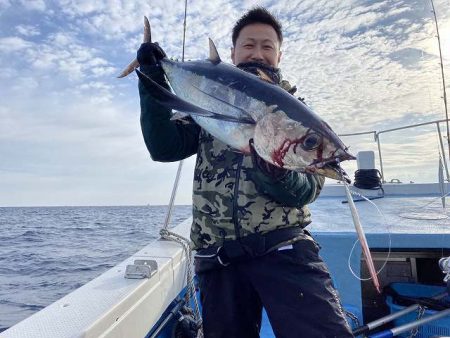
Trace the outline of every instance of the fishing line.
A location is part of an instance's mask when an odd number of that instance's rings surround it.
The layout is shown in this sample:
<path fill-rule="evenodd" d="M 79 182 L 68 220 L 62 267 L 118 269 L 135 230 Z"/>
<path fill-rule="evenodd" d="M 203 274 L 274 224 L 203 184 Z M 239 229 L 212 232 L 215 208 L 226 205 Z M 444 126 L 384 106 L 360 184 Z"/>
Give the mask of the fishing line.
<path fill-rule="evenodd" d="M 374 206 L 381 217 L 384 221 L 388 234 L 389 241 L 388 242 L 388 253 L 385 259 L 383 264 L 380 269 L 375 272 L 377 276 L 386 266 L 391 254 L 392 244 L 392 240 L 390 228 L 385 216 L 381 211 L 376 204 L 369 199 L 363 195 L 353 190 L 349 189 L 350 193 L 361 198 L 365 200 Z M 353 276 L 357 279 L 361 281 L 368 281 L 372 279 L 372 277 L 362 278 L 356 274 L 351 266 L 351 258 L 356 246 L 360 239 L 356 239 L 349 254 L 348 261 L 348 267 Z"/>
<path fill-rule="evenodd" d="M 432 204 L 437 203 L 435 202 L 442 198 L 448 197 L 450 194 L 450 192 L 447 193 L 441 196 L 433 198 L 431 202 L 429 202 L 426 204 L 422 206 L 416 208 L 419 209 L 426 208 L 428 206 Z"/>
<path fill-rule="evenodd" d="M 408 210 L 398 215 L 400 217 L 409 219 L 422 220 L 441 220 L 449 218 L 445 209 L 439 213 L 428 213 L 421 211 L 424 209 L 435 203 L 440 200 L 449 196 L 450 192 L 434 198 L 429 202 L 421 206 L 418 206 L 412 209 Z"/>

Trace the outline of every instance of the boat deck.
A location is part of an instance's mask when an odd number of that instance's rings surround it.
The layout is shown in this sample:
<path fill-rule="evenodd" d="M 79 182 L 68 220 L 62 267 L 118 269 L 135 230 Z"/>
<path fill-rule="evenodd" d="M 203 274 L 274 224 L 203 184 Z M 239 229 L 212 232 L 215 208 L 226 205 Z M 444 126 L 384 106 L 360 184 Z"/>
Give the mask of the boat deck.
<path fill-rule="evenodd" d="M 174 299 L 183 292 L 186 274 L 186 257 L 180 245 L 176 243 L 159 239 L 151 243 L 135 254 L 90 282 L 6 331 L 2 332 L 2 337 L 9 338 L 40 337 L 44 338 L 55 337 L 145 337 Z M 371 249 L 385 254 L 390 246 L 393 251 L 435 250 L 441 253 L 450 252 L 450 219 L 443 212 L 440 199 L 429 195 L 420 196 L 408 193 L 373 200 L 384 216 L 380 216 L 376 208 L 368 202 L 355 203 Z M 362 290 L 362 282 L 352 275 L 348 266 L 349 260 L 354 272 L 359 275 L 361 271 L 361 250 L 359 245 L 350 253 L 356 240 L 356 235 L 348 204 L 343 204 L 343 186 L 325 190 L 319 199 L 312 204 L 313 223 L 307 226 L 322 248 L 321 254 L 329 268 L 345 308 L 355 314 L 362 323 L 363 317 Z M 125 279 L 124 272 L 126 267 L 137 259 L 157 260 L 158 270 L 149 279 Z M 189 236 L 191 220 L 187 220 L 172 230 L 185 237 Z M 274 336 L 266 316 L 264 316 L 261 337 L 266 338 Z M 381 254 L 377 259 L 386 260 Z"/>
<path fill-rule="evenodd" d="M 443 210 L 440 198 L 425 196 L 412 197 L 398 196 L 387 196 L 387 197 L 371 200 L 381 212 L 381 215 L 374 205 L 366 201 L 359 202 L 355 203 L 363 226 L 366 234 L 379 234 L 383 233 L 402 234 L 450 234 L 450 211 Z M 326 197 L 317 199 L 310 207 L 313 217 L 313 221 L 307 228 L 314 233 L 322 233 L 337 232 L 342 233 L 355 231 L 348 203 L 341 203 L 347 199 L 339 197 Z"/>

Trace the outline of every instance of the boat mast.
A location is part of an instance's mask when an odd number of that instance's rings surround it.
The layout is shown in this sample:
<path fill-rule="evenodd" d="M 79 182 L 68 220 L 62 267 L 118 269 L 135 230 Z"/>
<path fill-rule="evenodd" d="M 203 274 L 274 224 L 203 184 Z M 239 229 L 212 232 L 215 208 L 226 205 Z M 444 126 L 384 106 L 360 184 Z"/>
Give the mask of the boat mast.
<path fill-rule="evenodd" d="M 442 78 L 443 90 L 443 97 L 445 110 L 446 122 L 447 140 L 449 151 L 449 159 L 450 157 L 450 137 L 449 122 L 448 109 L 447 102 L 446 89 L 445 78 L 443 60 L 441 46 L 439 30 L 436 12 L 435 9 L 433 0 L 430 0 L 432 8 L 432 12 L 434 16 L 435 25 L 436 29 L 436 35 L 438 43 L 440 60 L 441 74 Z"/>

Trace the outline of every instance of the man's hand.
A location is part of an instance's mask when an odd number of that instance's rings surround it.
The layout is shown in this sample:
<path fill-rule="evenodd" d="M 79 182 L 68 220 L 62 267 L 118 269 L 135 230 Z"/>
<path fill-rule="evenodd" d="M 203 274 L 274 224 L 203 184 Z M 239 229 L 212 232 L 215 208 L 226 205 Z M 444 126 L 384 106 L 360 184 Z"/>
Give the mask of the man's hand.
<path fill-rule="evenodd" d="M 251 154 L 253 165 L 255 169 L 261 171 L 265 175 L 274 180 L 278 180 L 286 176 L 289 172 L 288 170 L 275 166 L 266 161 L 258 155 L 253 145 L 253 139 L 250 139 L 249 143 Z"/>
<path fill-rule="evenodd" d="M 154 43 L 148 42 L 142 44 L 137 52 L 137 59 L 141 67 L 153 66 L 158 65 L 160 60 L 167 56 L 164 51 L 157 42 Z"/>

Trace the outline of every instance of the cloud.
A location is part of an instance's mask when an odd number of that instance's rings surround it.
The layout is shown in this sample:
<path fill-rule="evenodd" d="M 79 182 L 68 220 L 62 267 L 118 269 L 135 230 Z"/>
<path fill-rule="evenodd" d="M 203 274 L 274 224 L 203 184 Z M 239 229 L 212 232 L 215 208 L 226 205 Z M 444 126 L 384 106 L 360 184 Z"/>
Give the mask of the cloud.
<path fill-rule="evenodd" d="M 151 22 L 153 40 L 159 42 L 169 56 L 182 58 L 184 3 L 180 1 L 113 1 L 61 0 L 56 2 L 22 1 L 22 6 L 11 6 L 10 1 L 0 0 L 0 7 L 3 11 L 0 23 L 0 120 L 0 157 L 9 159 L 0 163 L 0 169 L 16 183 L 15 190 L 22 191 L 14 202 L 0 199 L 0 203 L 30 203 L 45 187 L 19 183 L 43 178 L 51 187 L 40 201 L 49 204 L 56 203 L 52 196 L 56 194 L 70 204 L 71 196 L 64 197 L 54 190 L 68 185 L 72 196 L 83 196 L 86 205 L 116 203 L 128 184 L 131 190 L 124 194 L 122 205 L 130 201 L 144 203 L 160 198 L 160 203 L 166 203 L 177 166 L 151 162 L 143 143 L 139 125 L 139 101 L 134 74 L 118 81 L 114 76 L 133 59 L 142 40 L 143 15 L 147 15 Z M 265 5 L 282 21 L 285 33 L 281 66 L 284 77 L 299 88 L 298 94 L 339 133 L 379 130 L 443 118 L 442 90 L 435 28 L 429 5 L 417 0 L 391 2 L 358 0 L 342 2 L 321 0 L 287 1 L 251 1 L 199 0 L 188 4 L 185 55 L 186 59 L 205 59 L 208 54 L 207 37 L 214 39 L 224 62 L 230 62 L 231 30 L 236 19 L 246 10 L 255 5 Z M 393 176 L 401 163 L 409 161 L 425 168 L 435 155 L 435 140 L 428 130 L 418 130 L 408 138 L 402 135 L 382 138 L 387 163 L 395 169 L 385 169 Z M 447 0 L 435 0 L 440 25 L 446 70 L 450 61 L 450 5 Z M 376 144 L 370 136 L 347 137 L 343 140 L 355 151 L 370 149 L 376 151 Z M 163 198 L 151 195 L 142 187 L 152 174 L 158 177 L 158 188 L 165 192 Z M 182 201 L 189 204 L 191 178 L 188 174 L 180 191 Z M 414 148 L 425 146 L 434 150 L 427 155 L 414 155 Z M 96 185 L 96 172 L 103 172 L 101 181 Z M 410 161 L 402 158 L 402 151 L 410 156 Z M 174 176 L 165 175 L 170 166 Z M 80 203 L 82 197 L 72 199 L 73 203 Z M 432 169 L 428 174 L 421 177 L 433 177 Z M 108 199 L 108 180 L 111 186 Z"/>
<path fill-rule="evenodd" d="M 10 8 L 11 4 L 9 0 L 0 0 L 0 10 L 6 10 L 9 6 Z"/>
<path fill-rule="evenodd" d="M 41 34 L 39 30 L 36 26 L 28 25 L 19 25 L 15 27 L 17 28 L 16 29 L 19 34 L 26 37 L 32 37 L 37 36 Z"/>
<path fill-rule="evenodd" d="M 16 52 L 22 50 L 23 50 L 32 46 L 32 43 L 19 37 L 3 37 L 5 38 L 0 38 L 0 52 L 7 54 L 8 53 Z"/>
<path fill-rule="evenodd" d="M 22 71 L 30 67 L 34 76 L 39 77 L 53 74 L 61 76 L 59 80 L 65 78 L 70 81 L 81 81 L 90 77 L 104 77 L 112 75 L 116 68 L 112 66 L 110 62 L 104 58 L 99 56 L 102 52 L 97 49 L 86 45 L 82 42 L 72 33 L 58 32 L 46 36 L 44 40 L 39 43 L 25 40 L 19 37 L 12 37 L 0 38 L 0 50 L 4 56 L 22 51 L 22 55 L 17 56 L 13 63 L 21 64 Z"/>
<path fill-rule="evenodd" d="M 74 34 L 72 33 L 62 32 L 60 31 L 53 34 L 50 34 L 47 40 L 47 43 L 52 46 L 56 48 L 60 48 L 69 47 L 75 43 L 77 42 L 77 41 Z"/>
<path fill-rule="evenodd" d="M 28 10 L 44 11 L 46 8 L 45 2 L 42 0 L 21 0 L 20 3 Z"/>

